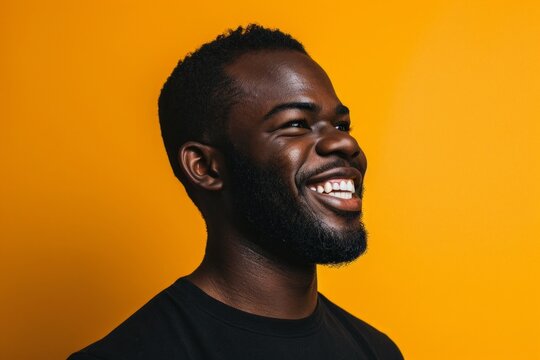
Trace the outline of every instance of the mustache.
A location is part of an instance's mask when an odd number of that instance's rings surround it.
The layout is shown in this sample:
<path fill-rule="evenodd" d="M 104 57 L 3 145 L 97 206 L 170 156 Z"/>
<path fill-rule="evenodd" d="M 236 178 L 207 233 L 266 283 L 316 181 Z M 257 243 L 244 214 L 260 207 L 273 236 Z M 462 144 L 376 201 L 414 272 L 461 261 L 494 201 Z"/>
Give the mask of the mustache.
<path fill-rule="evenodd" d="M 331 162 L 322 164 L 314 168 L 299 172 L 297 175 L 297 184 L 301 185 L 305 185 L 308 180 L 312 177 L 321 173 L 325 171 L 340 167 L 351 167 L 351 164 L 347 161 L 343 159 L 337 159 Z M 362 180 L 361 188 L 359 192 L 359 197 L 362 198 L 365 190 Z"/>

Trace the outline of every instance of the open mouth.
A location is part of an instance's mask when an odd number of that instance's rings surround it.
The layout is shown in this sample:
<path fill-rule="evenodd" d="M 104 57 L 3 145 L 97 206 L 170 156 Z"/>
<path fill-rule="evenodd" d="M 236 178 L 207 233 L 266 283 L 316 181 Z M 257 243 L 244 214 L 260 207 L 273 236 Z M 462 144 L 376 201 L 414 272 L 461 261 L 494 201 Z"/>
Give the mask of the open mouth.
<path fill-rule="evenodd" d="M 354 181 L 351 179 L 329 179 L 327 181 L 309 185 L 309 189 L 320 194 L 331 196 L 343 199 L 352 199 L 356 192 Z"/>
<path fill-rule="evenodd" d="M 361 213 L 362 204 L 361 193 L 361 187 L 363 175 L 360 170 L 353 167 L 337 167 L 318 174 L 310 178 L 306 183 L 307 188 L 309 193 L 313 194 L 315 200 L 326 208 L 341 215 L 354 213 L 357 214 Z"/>

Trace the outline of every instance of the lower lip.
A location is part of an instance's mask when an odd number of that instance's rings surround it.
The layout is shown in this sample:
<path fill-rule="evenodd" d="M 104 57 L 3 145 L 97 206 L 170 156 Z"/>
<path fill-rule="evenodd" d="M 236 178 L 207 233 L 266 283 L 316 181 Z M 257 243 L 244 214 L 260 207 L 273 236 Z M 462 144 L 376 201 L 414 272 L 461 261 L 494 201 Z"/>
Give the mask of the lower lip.
<path fill-rule="evenodd" d="M 313 190 L 308 189 L 318 200 L 322 202 L 324 206 L 337 211 L 346 212 L 361 212 L 362 200 L 354 193 L 352 199 L 344 199 L 332 196 L 333 195 L 324 194 L 312 191 Z"/>

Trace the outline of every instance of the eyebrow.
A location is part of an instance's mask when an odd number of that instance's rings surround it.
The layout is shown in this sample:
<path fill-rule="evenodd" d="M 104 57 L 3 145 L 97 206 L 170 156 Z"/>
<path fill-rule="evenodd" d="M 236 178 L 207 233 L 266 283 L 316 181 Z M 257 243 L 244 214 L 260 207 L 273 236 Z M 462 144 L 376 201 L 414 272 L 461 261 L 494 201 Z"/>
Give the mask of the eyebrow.
<path fill-rule="evenodd" d="M 310 102 L 292 102 L 280 104 L 272 108 L 269 112 L 264 115 L 263 119 L 266 120 L 278 113 L 282 111 L 291 109 L 295 109 L 307 111 L 315 113 L 320 111 L 320 107 L 314 103 Z M 338 115 L 345 115 L 349 114 L 349 108 L 342 104 L 340 104 L 336 107 L 335 112 Z"/>

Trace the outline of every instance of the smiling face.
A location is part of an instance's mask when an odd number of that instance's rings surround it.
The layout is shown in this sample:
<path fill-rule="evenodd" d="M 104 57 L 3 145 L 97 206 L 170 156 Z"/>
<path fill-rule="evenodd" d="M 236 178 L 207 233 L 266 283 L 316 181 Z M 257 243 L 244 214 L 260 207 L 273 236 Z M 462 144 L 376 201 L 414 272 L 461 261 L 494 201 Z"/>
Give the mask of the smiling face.
<path fill-rule="evenodd" d="M 348 109 L 339 100 L 326 73 L 309 56 L 293 51 L 259 51 L 243 55 L 225 70 L 242 90 L 243 97 L 231 108 L 227 132 L 231 146 L 226 155 L 230 168 L 230 183 L 224 187 L 230 203 L 232 220 L 244 231 L 249 232 L 257 248 L 276 256 L 285 256 L 297 261 L 312 263 L 341 263 L 353 260 L 365 250 L 366 235 L 361 220 L 361 190 L 367 164 L 365 156 L 355 140 L 349 135 L 350 122 Z"/>

